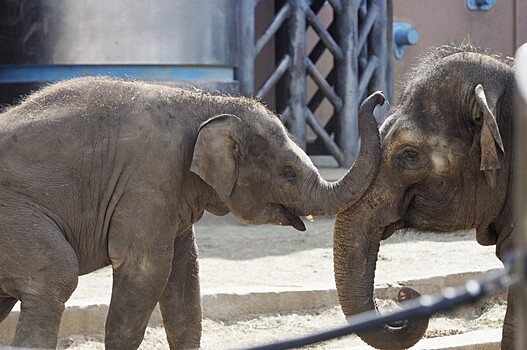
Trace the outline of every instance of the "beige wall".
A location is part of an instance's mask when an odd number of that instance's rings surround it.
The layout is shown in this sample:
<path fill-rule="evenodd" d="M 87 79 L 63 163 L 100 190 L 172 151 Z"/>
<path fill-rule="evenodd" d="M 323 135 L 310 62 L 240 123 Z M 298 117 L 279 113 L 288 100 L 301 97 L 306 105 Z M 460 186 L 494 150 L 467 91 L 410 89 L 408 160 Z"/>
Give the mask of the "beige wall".
<path fill-rule="evenodd" d="M 458 43 L 468 40 L 479 47 L 491 49 L 508 56 L 513 56 L 516 50 L 522 43 L 527 42 L 527 0 L 497 0 L 495 6 L 488 11 L 470 11 L 466 6 L 466 0 L 393 0 L 394 21 L 410 22 L 418 31 L 420 36 L 419 41 L 415 46 L 408 46 L 401 61 L 394 58 L 394 68 L 395 96 L 398 96 L 398 88 L 404 75 L 420 54 L 424 52 L 431 46 L 436 46 L 453 42 Z"/>

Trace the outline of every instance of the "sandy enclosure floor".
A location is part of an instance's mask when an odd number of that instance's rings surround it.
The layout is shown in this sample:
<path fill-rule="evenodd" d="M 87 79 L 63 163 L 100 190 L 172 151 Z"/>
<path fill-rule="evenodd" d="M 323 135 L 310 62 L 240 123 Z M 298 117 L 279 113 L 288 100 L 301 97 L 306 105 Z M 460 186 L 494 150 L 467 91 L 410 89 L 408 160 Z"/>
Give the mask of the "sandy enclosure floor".
<path fill-rule="evenodd" d="M 336 327 L 345 325 L 340 308 L 334 307 L 310 312 L 302 312 L 282 315 L 278 314 L 268 315 L 261 315 L 238 320 L 216 320 L 204 319 L 203 325 L 202 348 L 210 350 L 227 349 L 241 349 L 249 347 L 306 335 L 312 332 L 319 332 L 332 327 Z M 474 330 L 494 329 L 500 327 L 505 312 L 506 304 L 485 303 L 480 312 L 464 315 L 439 315 L 431 320 L 425 337 L 430 338 L 463 333 Z M 95 349 L 100 350 L 104 349 L 102 336 L 77 335 L 61 340 L 59 348 L 83 350 Z M 350 336 L 308 346 L 304 349 L 347 349 L 351 347 L 355 349 L 373 349 L 364 343 L 355 334 Z M 140 348 L 141 350 L 169 349 L 163 327 L 147 328 L 144 340 Z"/>
<path fill-rule="evenodd" d="M 288 227 L 262 226 L 246 226 L 230 216 L 220 218 L 208 216 L 195 227 L 200 253 L 200 276 L 203 294 L 211 291 L 248 290 L 263 288 L 334 288 L 332 253 L 332 237 L 333 217 L 317 218 L 314 223 L 306 222 L 307 232 L 298 232 Z M 376 273 L 376 284 L 388 284 L 400 281 L 472 271 L 480 271 L 502 267 L 494 254 L 494 247 L 480 247 L 475 240 L 475 233 L 470 231 L 447 234 L 437 234 L 408 231 L 398 233 L 382 243 Z M 249 315 L 236 319 L 204 319 L 202 344 L 205 349 L 222 349 L 241 348 L 318 331 L 346 324 L 339 307 L 290 314 Z M 472 330 L 500 327 L 506 307 L 503 302 L 487 301 L 467 312 L 459 314 L 440 315 L 432 320 L 426 337 L 456 334 Z M 103 269 L 82 278 L 74 297 L 78 299 L 94 297 L 94 286 L 107 285 L 103 293 L 109 293 L 111 286 L 111 270 Z M 103 336 L 78 335 L 61 340 L 59 347 L 73 349 L 103 349 Z M 148 328 L 141 349 L 168 349 L 163 328 Z M 357 337 L 351 336 L 310 347 L 312 349 L 339 349 L 364 345 Z M 390 302 L 384 302 L 383 309 L 391 308 Z"/>

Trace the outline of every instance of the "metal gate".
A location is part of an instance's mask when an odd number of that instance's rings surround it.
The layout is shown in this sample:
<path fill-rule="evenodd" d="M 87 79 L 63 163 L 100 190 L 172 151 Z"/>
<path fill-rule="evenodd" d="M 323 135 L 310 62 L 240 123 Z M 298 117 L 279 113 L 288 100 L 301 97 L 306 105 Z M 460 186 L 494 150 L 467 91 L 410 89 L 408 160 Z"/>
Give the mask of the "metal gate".
<path fill-rule="evenodd" d="M 334 157 L 340 167 L 350 167 L 358 152 L 359 144 L 357 120 L 358 108 L 362 100 L 373 91 L 382 90 L 389 101 L 393 99 L 393 80 L 391 54 L 392 47 L 391 38 L 391 0 L 288 0 L 275 2 L 275 18 L 260 37 L 255 37 L 255 19 L 258 15 L 255 10 L 259 0 L 242 0 L 239 4 L 239 59 L 236 75 L 242 94 L 263 98 L 280 82 L 286 85 L 280 88 L 286 97 L 276 105 L 283 121 L 296 138 L 299 145 L 311 155 L 327 154 Z M 262 49 L 274 37 L 278 52 L 284 53 L 277 61 L 275 69 L 261 87 L 254 87 L 255 59 Z M 324 52 L 329 52 L 333 59 L 333 64 L 328 74 L 322 74 L 317 64 Z M 324 124 L 318 116 L 316 110 L 326 98 L 334 110 Z M 308 53 L 305 36 L 309 27 L 319 36 L 317 42 Z M 325 25 L 318 16 L 321 9 L 328 6 L 332 9 L 332 21 Z M 307 92 L 307 82 L 308 76 L 316 85 L 316 91 L 308 99 Z M 308 126 L 314 136 L 308 139 Z M 277 35 L 281 30 L 285 35 Z"/>
<path fill-rule="evenodd" d="M 0 56 L 0 104 L 3 96 L 10 103 L 39 84 L 76 76 L 97 75 L 123 76 L 144 79 L 158 79 L 176 81 L 190 81 L 226 92 L 237 90 L 243 94 L 264 98 L 276 90 L 276 110 L 281 113 L 282 119 L 301 147 L 311 155 L 332 155 L 339 166 L 349 167 L 355 158 L 359 147 L 357 121 L 358 107 L 368 93 L 382 89 L 390 102 L 393 94 L 391 23 L 392 19 L 391 0 L 216 0 L 211 8 L 205 0 L 195 2 L 158 0 L 152 4 L 135 1 L 131 7 L 124 1 L 111 2 L 99 0 L 89 4 L 54 1 L 23 1 L 7 0 L 1 2 L 0 33 L 6 48 Z M 261 86 L 255 87 L 256 58 L 271 40 L 279 54 L 272 72 Z M 255 9 L 259 5 L 275 9 L 275 17 L 261 35 L 255 35 L 255 22 L 260 14 Z M 331 13 L 330 20 L 322 18 L 324 13 Z"/>

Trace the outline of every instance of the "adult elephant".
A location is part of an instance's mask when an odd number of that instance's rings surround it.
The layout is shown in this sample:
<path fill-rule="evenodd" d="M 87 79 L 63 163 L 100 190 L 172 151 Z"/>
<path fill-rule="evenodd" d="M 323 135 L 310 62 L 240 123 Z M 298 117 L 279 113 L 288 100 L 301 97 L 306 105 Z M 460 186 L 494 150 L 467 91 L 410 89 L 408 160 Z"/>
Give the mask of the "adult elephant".
<path fill-rule="evenodd" d="M 56 83 L 30 96 L 19 105 L 10 108 L 0 114 L 0 321 L 6 317 L 17 300 L 21 300 L 21 311 L 14 342 L 15 346 L 47 348 L 56 346 L 58 330 L 65 303 L 77 285 L 78 276 L 111 264 L 113 270 L 113 289 L 106 325 L 106 349 L 133 349 L 139 347 L 152 310 L 159 301 L 170 348 L 194 348 L 200 345 L 201 313 L 196 245 L 192 226 L 207 210 L 219 216 L 230 212 L 243 221 L 253 224 L 290 225 L 299 230 L 306 230 L 299 216 L 335 213 L 360 198 L 372 181 L 380 158 L 379 137 L 372 111 L 376 104 L 383 101 L 382 94 L 376 94 L 366 101 L 360 115 L 360 130 L 363 141 L 357 162 L 339 182 L 329 183 L 323 180 L 308 157 L 289 137 L 279 118 L 263 105 L 252 99 L 209 94 L 190 89 L 105 78 L 87 78 Z"/>
<path fill-rule="evenodd" d="M 469 46 L 458 47 L 444 46 L 430 51 L 409 75 L 397 104 L 380 129 L 382 155 L 378 173 L 371 186 L 358 203 L 337 215 L 334 232 L 334 269 L 339 300 L 346 317 L 374 309 L 373 284 L 380 241 L 389 237 L 399 228 L 412 228 L 429 231 L 446 232 L 475 228 L 477 241 L 483 245 L 496 245 L 497 256 L 503 260 L 514 245 L 513 188 L 512 184 L 514 112 L 513 107 L 516 90 L 512 60 L 489 54 Z M 402 349 L 410 347 L 422 337 L 427 327 L 427 320 L 394 325 L 386 325 L 381 329 L 359 334 L 365 342 L 379 349 Z M 502 349 L 511 349 L 513 345 L 514 308 L 515 300 L 509 291 L 507 312 L 504 323 Z"/>

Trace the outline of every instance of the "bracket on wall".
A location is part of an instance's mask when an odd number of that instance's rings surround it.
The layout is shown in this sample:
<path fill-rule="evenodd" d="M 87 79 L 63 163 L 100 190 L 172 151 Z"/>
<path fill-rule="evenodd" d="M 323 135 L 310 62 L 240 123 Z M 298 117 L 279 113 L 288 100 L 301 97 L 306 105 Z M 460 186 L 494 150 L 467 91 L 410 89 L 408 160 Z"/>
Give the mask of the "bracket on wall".
<path fill-rule="evenodd" d="M 487 11 L 491 9 L 495 4 L 497 0 L 467 0 L 467 6 L 469 10 L 474 11 Z"/>
<path fill-rule="evenodd" d="M 393 22 L 393 48 L 396 58 L 400 60 L 404 54 L 406 46 L 410 45 L 414 45 L 418 42 L 419 38 L 419 34 L 416 28 L 409 23 L 403 22 Z"/>

